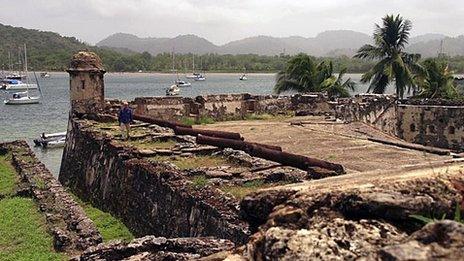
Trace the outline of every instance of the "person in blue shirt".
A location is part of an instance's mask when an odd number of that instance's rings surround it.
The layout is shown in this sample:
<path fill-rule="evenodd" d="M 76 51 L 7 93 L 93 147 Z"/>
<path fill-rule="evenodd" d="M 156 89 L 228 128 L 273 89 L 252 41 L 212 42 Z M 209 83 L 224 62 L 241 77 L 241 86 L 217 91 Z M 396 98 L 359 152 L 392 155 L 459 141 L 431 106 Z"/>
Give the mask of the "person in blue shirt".
<path fill-rule="evenodd" d="M 123 101 L 123 105 L 118 114 L 118 119 L 122 133 L 122 138 L 127 141 L 130 137 L 130 125 L 133 120 L 133 113 L 131 108 L 129 108 L 128 103 L 127 101 Z"/>

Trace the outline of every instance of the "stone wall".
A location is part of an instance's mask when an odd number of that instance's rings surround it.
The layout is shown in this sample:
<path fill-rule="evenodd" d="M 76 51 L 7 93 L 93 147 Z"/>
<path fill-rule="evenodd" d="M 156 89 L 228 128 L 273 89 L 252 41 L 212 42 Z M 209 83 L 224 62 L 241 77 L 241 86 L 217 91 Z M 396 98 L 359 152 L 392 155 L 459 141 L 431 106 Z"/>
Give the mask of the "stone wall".
<path fill-rule="evenodd" d="M 137 114 L 155 117 L 167 120 L 179 120 L 186 117 L 191 117 L 198 118 L 205 117 L 212 118 L 216 120 L 242 119 L 246 114 L 257 114 L 268 113 L 273 114 L 284 113 L 290 111 L 292 107 L 292 103 L 290 97 L 286 96 L 262 95 L 238 94 L 221 94 L 219 95 L 212 95 L 198 96 L 194 98 L 172 97 L 148 97 L 136 98 L 131 104 Z"/>
<path fill-rule="evenodd" d="M 21 182 L 18 186 L 17 191 L 17 195 L 22 196 L 32 196 L 35 200 L 40 210 L 46 218 L 48 230 L 53 237 L 53 242 L 55 250 L 64 252 L 71 254 L 84 250 L 91 246 L 95 246 L 102 242 L 102 237 L 91 220 L 86 215 L 83 209 L 74 200 L 54 177 L 48 169 L 41 163 L 37 159 L 30 149 L 25 141 L 16 141 L 9 143 L 0 143 L 0 154 L 10 153 L 12 156 L 12 164 L 16 169 Z"/>
<path fill-rule="evenodd" d="M 464 151 L 464 106 L 455 106 L 433 105 L 399 104 L 397 107 L 398 131 L 398 137 L 407 141 L 424 145 L 445 148 L 449 148 L 458 151 Z"/>
<path fill-rule="evenodd" d="M 395 103 L 397 99 L 393 96 L 387 95 L 356 95 L 355 97 L 346 99 L 340 99 L 336 105 L 334 106 L 336 117 L 347 122 L 352 122 L 356 121 L 365 123 L 375 127 L 390 135 L 396 136 L 397 130 L 397 116 Z"/>
<path fill-rule="evenodd" d="M 335 107 L 336 117 L 348 122 L 359 121 L 370 125 L 386 133 L 397 137 L 409 142 L 416 143 L 428 146 L 451 149 L 458 151 L 464 151 L 464 104 L 461 102 L 456 102 L 441 100 L 410 100 L 398 102 L 393 96 L 383 95 L 358 95 L 349 99 L 341 99 Z"/>
<path fill-rule="evenodd" d="M 201 189 L 195 188 L 177 169 L 164 165 L 151 163 L 144 159 L 139 158 L 132 149 L 117 144 L 113 138 L 105 136 L 84 127 L 85 120 L 70 119 L 66 146 L 64 150 L 59 180 L 81 198 L 91 203 L 102 210 L 107 211 L 120 218 L 136 236 L 151 235 L 169 237 L 189 237 L 212 236 L 242 243 L 248 238 L 247 224 L 239 219 L 236 202 L 211 188 L 207 187 Z"/>

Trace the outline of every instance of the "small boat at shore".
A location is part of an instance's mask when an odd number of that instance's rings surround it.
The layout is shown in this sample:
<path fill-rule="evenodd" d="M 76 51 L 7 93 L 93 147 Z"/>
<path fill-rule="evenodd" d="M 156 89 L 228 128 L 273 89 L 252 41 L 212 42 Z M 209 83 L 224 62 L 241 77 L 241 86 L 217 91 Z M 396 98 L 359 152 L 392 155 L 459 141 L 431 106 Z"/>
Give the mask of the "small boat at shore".
<path fill-rule="evenodd" d="M 50 78 L 50 74 L 47 72 L 44 72 L 40 73 L 41 78 Z"/>
<path fill-rule="evenodd" d="M 240 76 L 239 79 L 239 80 L 244 81 L 248 80 L 247 79 L 246 74 L 244 74 Z"/>
<path fill-rule="evenodd" d="M 64 146 L 66 138 L 66 132 L 57 132 L 59 133 L 54 133 L 48 134 L 42 133 L 40 137 L 38 139 L 34 139 L 33 141 L 36 146 L 39 146 L 45 148 L 53 148 L 60 147 Z"/>

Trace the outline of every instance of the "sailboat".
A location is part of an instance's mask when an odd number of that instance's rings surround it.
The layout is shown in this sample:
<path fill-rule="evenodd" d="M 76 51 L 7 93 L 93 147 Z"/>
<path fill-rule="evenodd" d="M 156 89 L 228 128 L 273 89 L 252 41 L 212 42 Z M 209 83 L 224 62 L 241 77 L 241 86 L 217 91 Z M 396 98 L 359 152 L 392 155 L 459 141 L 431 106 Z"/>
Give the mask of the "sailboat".
<path fill-rule="evenodd" d="M 16 105 L 31 104 L 35 104 L 40 103 L 40 97 L 38 96 L 31 96 L 29 93 L 29 86 L 27 74 L 28 73 L 27 52 L 26 44 L 24 44 L 24 51 L 25 67 L 26 81 L 25 86 L 26 90 L 25 92 L 21 92 L 13 93 L 11 98 L 8 98 L 3 102 L 7 105 Z M 34 71 L 34 74 L 37 84 L 35 84 L 36 87 L 40 86 L 38 84 L 37 77 Z M 41 95 L 41 91 L 39 87 L 39 89 Z"/>
<path fill-rule="evenodd" d="M 247 79 L 246 74 L 246 69 L 244 69 L 244 73 L 239 77 L 239 80 L 244 81 L 248 80 Z"/>
<path fill-rule="evenodd" d="M 192 57 L 192 74 L 184 76 L 188 79 L 194 79 L 198 77 L 199 73 L 195 73 L 195 54 L 193 54 Z"/>
<path fill-rule="evenodd" d="M 27 83 L 27 73 L 23 76 L 19 70 L 18 71 L 17 73 L 12 73 L 6 76 L 1 82 L 1 89 L 2 89 L 10 91 L 21 91 L 31 89 L 37 89 L 37 85 L 35 84 L 31 84 Z M 9 52 L 9 64 L 10 62 L 9 68 L 10 72 L 12 71 L 11 60 L 11 56 Z M 22 82 L 26 79 L 26 83 Z M 19 59 L 21 60 L 21 58 L 19 55 Z M 18 63 L 21 64 L 21 61 Z"/>
<path fill-rule="evenodd" d="M 206 79 L 207 78 L 203 75 L 205 74 L 199 73 L 197 73 L 195 78 L 193 79 L 196 81 L 205 81 Z M 201 56 L 200 58 L 200 66 L 201 70 L 203 68 L 202 63 Z"/>
<path fill-rule="evenodd" d="M 178 72 L 176 68 L 175 67 L 175 59 L 174 52 L 172 56 L 173 58 L 173 68 L 172 70 L 176 72 L 176 76 L 175 85 L 178 87 L 191 87 L 191 83 L 190 83 L 186 81 L 180 80 Z"/>

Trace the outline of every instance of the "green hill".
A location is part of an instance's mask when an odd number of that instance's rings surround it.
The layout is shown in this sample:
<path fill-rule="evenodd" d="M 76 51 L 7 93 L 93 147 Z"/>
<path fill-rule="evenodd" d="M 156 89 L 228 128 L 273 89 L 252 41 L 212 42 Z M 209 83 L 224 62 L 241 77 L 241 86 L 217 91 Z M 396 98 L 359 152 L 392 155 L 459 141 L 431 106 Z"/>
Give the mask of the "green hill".
<path fill-rule="evenodd" d="M 23 54 L 23 45 L 26 44 L 28 51 L 28 65 L 33 69 L 39 69 L 60 70 L 65 69 L 72 54 L 79 50 L 91 48 L 73 37 L 64 37 L 56 33 L 16 27 L 0 24 L 0 55 L 0 65 L 7 70 L 9 61 L 8 56 L 10 52 L 11 62 L 16 68 L 20 67 L 19 62 Z"/>

